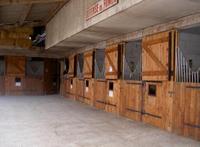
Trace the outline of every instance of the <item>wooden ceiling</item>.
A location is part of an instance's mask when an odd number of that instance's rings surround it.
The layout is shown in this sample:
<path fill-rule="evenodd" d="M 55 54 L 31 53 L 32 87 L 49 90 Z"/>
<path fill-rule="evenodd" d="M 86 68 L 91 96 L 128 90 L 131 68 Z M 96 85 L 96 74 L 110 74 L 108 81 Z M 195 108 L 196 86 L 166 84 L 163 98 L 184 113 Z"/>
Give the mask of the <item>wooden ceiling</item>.
<path fill-rule="evenodd" d="M 46 25 L 57 12 L 70 0 L 0 0 L 0 28 L 3 27 L 8 27 L 13 26 L 17 27 L 24 26 L 31 26 L 31 27 L 35 26 L 39 26 Z"/>

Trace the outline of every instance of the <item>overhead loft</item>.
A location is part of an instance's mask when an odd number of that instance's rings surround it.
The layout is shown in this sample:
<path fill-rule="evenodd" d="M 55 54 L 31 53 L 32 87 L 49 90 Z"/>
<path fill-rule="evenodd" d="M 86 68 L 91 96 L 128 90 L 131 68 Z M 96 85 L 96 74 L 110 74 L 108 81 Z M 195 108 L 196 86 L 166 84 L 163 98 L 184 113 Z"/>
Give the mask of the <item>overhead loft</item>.
<path fill-rule="evenodd" d="M 45 41 L 46 35 L 45 30 L 45 26 L 52 18 L 69 0 L 11 0 L 13 1 L 7 0 L 2 0 L 0 3 L 0 50 L 1 50 L 0 54 L 8 54 L 6 55 L 16 54 L 20 55 L 24 54 L 27 56 L 42 56 L 57 57 L 62 55 L 63 53 L 58 52 L 57 56 L 54 51 L 48 51 L 48 54 L 45 50 Z"/>
<path fill-rule="evenodd" d="M 4 0 L 0 1 L 1 14 L 0 17 L 0 26 L 3 27 L 8 27 L 13 25 L 16 26 L 21 26 L 26 25 L 33 26 L 44 25 L 57 13 L 60 8 L 62 8 L 67 1 L 65 0 L 19 0 L 14 0 L 10 1 L 6 0 Z M 11 14 L 13 14 L 12 16 L 11 18 Z M 6 20 L 5 18 L 6 16 Z"/>
<path fill-rule="evenodd" d="M 153 0 L 155 1 L 147 0 L 133 1 L 131 4 L 130 1 L 124 0 L 125 1 L 119 0 L 118 4 L 99 14 L 87 21 L 85 18 L 86 11 L 89 6 L 81 0 L 76 1 L 71 1 L 64 7 L 58 13 L 47 25 L 47 44 L 46 48 L 50 49 L 55 46 L 59 46 L 66 47 L 66 49 L 74 49 L 81 48 L 85 47 L 89 45 L 93 45 L 99 42 L 128 33 L 144 29 L 151 26 L 169 22 L 192 14 L 199 13 L 200 1 L 192 1 L 188 0 L 178 1 L 171 0 L 167 1 L 163 0 Z M 73 9 L 78 3 L 84 7 Z M 187 20 L 183 22 L 187 23 Z M 62 19 L 64 17 L 67 19 Z"/>

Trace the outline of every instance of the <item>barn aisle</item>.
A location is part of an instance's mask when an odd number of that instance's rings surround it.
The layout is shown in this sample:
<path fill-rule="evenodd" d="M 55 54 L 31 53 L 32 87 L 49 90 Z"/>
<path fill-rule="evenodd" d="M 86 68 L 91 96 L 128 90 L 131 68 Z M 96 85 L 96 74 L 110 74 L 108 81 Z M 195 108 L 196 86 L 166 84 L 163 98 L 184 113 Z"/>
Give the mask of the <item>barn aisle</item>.
<path fill-rule="evenodd" d="M 125 146 L 130 147 L 132 146 L 137 147 L 137 146 L 144 147 L 146 146 L 159 147 L 200 147 L 200 142 L 195 141 L 190 139 L 174 135 L 150 126 L 128 120 L 96 109 L 79 103 L 74 101 L 63 98 L 57 95 L 52 95 L 50 96 L 4 96 L 0 97 L 0 147 L 77 147 L 118 147 Z"/>

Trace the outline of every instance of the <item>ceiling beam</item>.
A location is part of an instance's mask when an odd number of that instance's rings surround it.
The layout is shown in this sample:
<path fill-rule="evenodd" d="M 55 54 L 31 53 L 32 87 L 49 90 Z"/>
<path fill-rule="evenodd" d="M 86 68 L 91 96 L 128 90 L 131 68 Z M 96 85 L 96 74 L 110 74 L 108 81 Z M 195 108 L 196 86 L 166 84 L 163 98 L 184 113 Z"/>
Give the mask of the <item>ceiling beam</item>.
<path fill-rule="evenodd" d="M 46 25 L 57 13 L 62 7 L 64 7 L 65 4 L 69 2 L 69 0 L 65 0 L 61 3 L 57 3 L 59 4 L 57 5 L 52 9 L 51 10 L 49 13 L 48 17 L 44 20 L 44 25 Z"/>
<path fill-rule="evenodd" d="M 19 27 L 19 23 L 14 23 L 12 24 L 0 24 L 0 30 L 9 30 L 10 29 Z M 36 22 L 30 22 L 24 21 L 24 24 L 21 26 L 31 27 L 35 27 L 44 25 L 43 22 L 40 21 Z"/>
<path fill-rule="evenodd" d="M 59 2 L 63 2 L 66 0 L 0 0 L 0 6 L 6 5 L 17 4 L 29 4 L 44 3 L 48 3 Z"/>
<path fill-rule="evenodd" d="M 19 23 L 20 26 L 24 24 L 25 21 L 29 15 L 32 8 L 32 4 L 27 4 L 25 9 L 24 9 L 23 13 L 20 18 Z"/>

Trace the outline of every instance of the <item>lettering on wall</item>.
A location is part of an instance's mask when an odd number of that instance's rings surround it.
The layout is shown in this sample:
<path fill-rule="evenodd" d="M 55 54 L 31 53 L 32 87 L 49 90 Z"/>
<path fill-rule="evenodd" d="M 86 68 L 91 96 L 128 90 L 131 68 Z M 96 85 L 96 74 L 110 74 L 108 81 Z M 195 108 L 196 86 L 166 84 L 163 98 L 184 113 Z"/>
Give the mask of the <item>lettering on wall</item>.
<path fill-rule="evenodd" d="M 99 14 L 115 5 L 118 4 L 118 0 L 100 0 L 94 4 L 87 9 L 86 21 L 87 20 L 88 20 Z"/>

